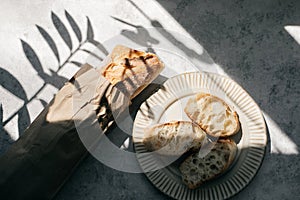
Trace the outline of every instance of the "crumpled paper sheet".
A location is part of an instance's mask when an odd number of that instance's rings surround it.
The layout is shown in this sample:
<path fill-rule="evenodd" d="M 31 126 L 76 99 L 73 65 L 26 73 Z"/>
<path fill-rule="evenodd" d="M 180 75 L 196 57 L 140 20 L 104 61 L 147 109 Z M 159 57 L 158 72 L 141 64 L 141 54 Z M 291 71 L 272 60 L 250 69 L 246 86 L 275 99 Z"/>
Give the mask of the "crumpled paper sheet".
<path fill-rule="evenodd" d="M 82 143 L 76 129 L 76 122 L 80 123 L 79 113 L 86 110 L 97 115 L 98 120 L 94 121 L 94 125 L 100 125 L 103 131 L 92 135 L 87 135 L 86 141 L 92 146 L 94 141 L 103 134 L 112 123 L 113 117 L 112 113 L 107 108 L 113 103 L 118 115 L 131 102 L 117 87 L 110 84 L 108 80 L 101 76 L 99 70 L 93 68 L 89 65 L 85 63 L 81 68 L 69 82 L 67 82 L 50 103 L 26 130 L 22 136 L 15 142 L 5 154 L 0 157 L 0 189 L 1 199 L 52 199 L 57 192 L 83 158 L 87 155 L 87 149 Z M 85 109 L 87 106 L 92 106 L 92 109 Z M 74 101 L 77 105 L 74 108 Z"/>

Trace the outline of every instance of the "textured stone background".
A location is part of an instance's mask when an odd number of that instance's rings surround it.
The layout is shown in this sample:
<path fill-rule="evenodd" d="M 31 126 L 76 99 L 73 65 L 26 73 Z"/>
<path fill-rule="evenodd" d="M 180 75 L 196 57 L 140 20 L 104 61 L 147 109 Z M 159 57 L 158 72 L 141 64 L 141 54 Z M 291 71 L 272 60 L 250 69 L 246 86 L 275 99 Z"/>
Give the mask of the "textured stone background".
<path fill-rule="evenodd" d="M 300 70 L 299 66 L 300 50 L 300 1 L 224 1 L 178 0 L 139 1 L 135 0 L 136 4 L 153 20 L 157 20 L 164 27 L 193 37 L 207 52 L 213 61 L 210 67 L 219 67 L 229 76 L 246 89 L 259 105 L 265 116 L 269 131 L 269 142 L 263 164 L 256 177 L 243 191 L 232 199 L 299 199 L 300 169 L 299 145 L 300 119 L 299 101 L 300 97 Z M 0 84 L 1 120 L 5 122 L 13 113 L 18 112 L 1 130 L 0 137 L 0 153 L 2 153 L 22 134 L 22 130 L 29 124 L 52 98 L 64 81 L 71 77 L 78 68 L 73 63 L 67 63 L 56 73 L 59 67 L 76 48 L 79 44 L 77 38 L 65 16 L 66 9 L 76 21 L 82 33 L 82 38 L 86 39 L 87 15 L 92 25 L 95 40 L 102 42 L 125 30 L 137 31 L 135 28 L 114 20 L 111 16 L 117 17 L 133 24 L 148 27 L 155 25 L 129 2 L 124 0 L 81 1 L 45 1 L 39 0 L 29 1 L 3 0 L 0 4 L 0 55 Z M 55 199 L 169 199 L 154 188 L 143 174 L 128 174 L 111 169 L 89 156 L 78 168 L 59 193 Z M 52 12 L 60 18 L 69 32 L 72 48 L 70 48 L 70 41 L 65 42 L 60 36 L 52 22 L 53 16 Z M 54 39 L 59 55 L 59 62 L 39 32 L 36 25 L 41 27 Z M 89 54 L 84 51 L 78 51 L 70 61 L 84 62 Z M 90 51 L 95 49 L 92 43 L 85 43 L 83 48 Z M 96 49 L 100 56 L 104 58 L 104 53 Z M 26 107 L 20 110 L 25 101 Z M 41 87 L 41 92 L 35 95 Z"/>

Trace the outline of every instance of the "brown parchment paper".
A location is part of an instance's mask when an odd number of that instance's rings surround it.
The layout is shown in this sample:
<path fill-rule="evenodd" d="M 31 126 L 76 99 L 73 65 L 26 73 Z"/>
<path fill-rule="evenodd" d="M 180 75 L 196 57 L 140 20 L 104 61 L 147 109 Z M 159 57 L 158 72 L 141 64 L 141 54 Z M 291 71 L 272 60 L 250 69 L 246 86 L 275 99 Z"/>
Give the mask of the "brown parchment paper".
<path fill-rule="evenodd" d="M 126 98 L 124 94 L 118 90 L 116 86 L 112 86 L 108 80 L 101 76 L 99 70 L 94 69 L 90 65 L 86 64 L 81 67 L 71 80 L 64 85 L 49 104 L 26 130 L 22 136 L 13 144 L 5 154 L 0 157 L 0 199 L 52 199 L 57 192 L 83 158 L 87 155 L 87 149 L 82 143 L 78 135 L 75 125 L 74 120 L 81 120 L 76 118 L 76 111 L 73 106 L 74 91 L 78 91 L 82 92 L 92 90 L 90 93 L 94 95 L 87 101 L 82 101 L 82 108 L 88 104 L 92 104 L 97 115 L 98 121 L 104 132 L 92 136 L 91 140 L 100 137 L 112 123 L 113 117 L 107 108 L 114 100 L 114 106 L 120 107 L 119 112 L 126 106 L 124 103 Z M 93 80 L 97 82 L 96 91 L 94 86 Z"/>
<path fill-rule="evenodd" d="M 97 69 L 87 64 L 83 65 L 73 78 L 62 87 L 48 105 L 25 131 L 21 137 L 0 157 L 0 199 L 52 199 L 80 162 L 93 148 L 101 138 L 117 120 L 126 115 L 126 109 L 131 104 L 131 100 L 138 94 L 151 82 L 156 78 L 163 69 L 164 65 L 154 54 L 137 51 L 118 44 L 100 65 Z"/>

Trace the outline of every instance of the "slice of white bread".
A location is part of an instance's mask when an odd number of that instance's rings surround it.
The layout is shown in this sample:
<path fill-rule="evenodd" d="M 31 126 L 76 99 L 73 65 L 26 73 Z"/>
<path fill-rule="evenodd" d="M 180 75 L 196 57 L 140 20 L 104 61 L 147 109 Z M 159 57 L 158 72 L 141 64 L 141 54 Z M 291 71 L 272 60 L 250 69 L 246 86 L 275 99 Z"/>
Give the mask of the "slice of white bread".
<path fill-rule="evenodd" d="M 205 133 L 198 125 L 191 122 L 185 121 L 175 121 L 156 125 L 145 131 L 144 140 L 143 138 L 143 143 L 146 148 L 151 151 L 155 151 L 160 154 L 165 155 L 181 155 L 189 150 L 193 148 L 197 149 L 200 148 L 202 143 L 206 137 Z"/>
<path fill-rule="evenodd" d="M 196 123 L 208 134 L 214 137 L 227 137 L 233 135 L 239 131 L 240 125 L 237 113 L 230 108 L 224 101 L 217 97 L 206 93 L 199 93 L 189 99 L 186 106 L 184 110 L 187 115 L 192 121 Z"/>
<path fill-rule="evenodd" d="M 202 184 L 207 181 L 212 179 L 227 170 L 232 163 L 236 155 L 237 149 L 236 143 L 231 140 L 220 140 L 215 143 L 210 152 L 203 157 L 199 157 L 199 153 L 195 153 L 191 155 L 185 160 L 181 164 L 179 168 L 181 172 L 183 181 L 190 189 L 194 189 Z"/>

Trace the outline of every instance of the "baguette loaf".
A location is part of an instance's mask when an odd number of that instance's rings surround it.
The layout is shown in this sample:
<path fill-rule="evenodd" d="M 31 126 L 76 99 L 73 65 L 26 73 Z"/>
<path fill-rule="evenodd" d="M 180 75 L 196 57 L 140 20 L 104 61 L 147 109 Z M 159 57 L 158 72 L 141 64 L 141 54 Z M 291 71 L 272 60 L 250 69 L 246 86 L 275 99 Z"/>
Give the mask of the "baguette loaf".
<path fill-rule="evenodd" d="M 192 121 L 196 123 L 208 134 L 215 137 L 225 137 L 233 135 L 239 131 L 240 127 L 238 116 L 236 112 L 231 110 L 231 108 L 222 100 L 217 97 L 204 93 L 200 93 L 190 98 L 185 108 L 185 112 Z"/>
<path fill-rule="evenodd" d="M 205 132 L 197 125 L 191 122 L 185 121 L 174 121 L 176 122 L 171 122 L 163 124 L 156 125 L 149 129 L 145 131 L 145 137 L 144 135 L 143 143 L 148 150 L 153 151 L 157 151 L 157 153 L 164 155 L 180 155 L 186 152 L 190 149 L 194 148 L 196 149 L 200 148 L 202 143 L 206 137 Z"/>
<path fill-rule="evenodd" d="M 135 81 L 135 77 L 139 81 L 145 76 L 147 77 L 144 81 L 138 82 L 140 86 L 146 85 L 159 74 L 163 67 L 162 63 L 153 55 L 151 63 L 147 58 L 145 62 L 151 70 L 147 73 L 145 64 L 135 65 L 135 70 L 140 69 L 141 75 L 134 76 L 129 74 L 123 77 L 118 74 L 118 69 L 115 74 L 113 69 L 108 70 L 106 77 L 100 76 L 102 68 L 95 70 L 89 64 L 84 64 L 72 79 L 68 82 L 60 89 L 51 102 L 39 115 L 25 131 L 22 135 L 4 154 L 0 156 L 0 187 L 1 199 L 53 199 L 66 181 L 74 171 L 78 165 L 88 154 L 88 150 L 94 146 L 103 134 L 97 131 L 97 119 L 81 117 L 78 113 L 89 114 L 91 111 L 93 117 L 96 110 L 98 120 L 104 133 L 111 125 L 113 120 L 116 120 L 111 113 L 111 109 L 107 109 L 114 103 L 118 108 L 122 106 L 128 106 L 123 101 L 125 94 L 115 91 L 120 88 L 116 86 L 124 81 Z M 128 57 L 129 48 L 119 47 L 114 49 L 110 56 L 112 60 L 117 61 Z M 134 91 L 135 87 L 131 86 L 127 89 L 131 99 L 142 90 Z M 84 137 L 79 136 L 79 130 L 76 124 L 80 123 L 84 124 Z M 95 105 L 95 110 L 90 108 L 90 104 Z M 58 170 L 47 170 L 50 167 Z M 126 88 L 125 86 L 123 92 L 126 93 Z M 116 76 L 116 82 L 114 82 L 114 76 Z"/>
<path fill-rule="evenodd" d="M 128 95 L 132 99 L 138 94 L 150 83 L 157 77 L 164 68 L 164 65 L 155 54 L 134 50 L 124 46 L 118 45 L 113 50 L 107 61 L 108 64 L 104 67 L 103 67 L 101 72 L 104 77 L 110 81 L 112 85 L 116 85 L 117 88 Z"/>
<path fill-rule="evenodd" d="M 194 189 L 199 186 L 203 183 L 214 178 L 215 177 L 226 171 L 233 161 L 235 157 L 237 151 L 237 147 L 234 141 L 230 140 L 218 140 L 214 145 L 210 152 L 203 157 L 204 158 L 199 157 L 199 153 L 195 153 L 188 157 L 180 166 L 180 170 L 182 174 L 182 180 L 190 189 Z"/>

